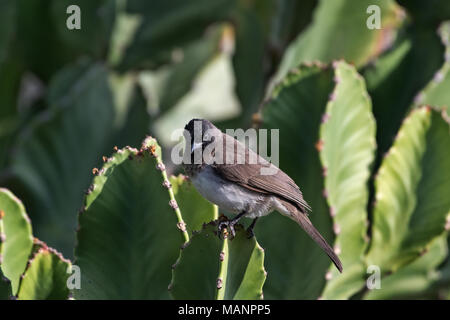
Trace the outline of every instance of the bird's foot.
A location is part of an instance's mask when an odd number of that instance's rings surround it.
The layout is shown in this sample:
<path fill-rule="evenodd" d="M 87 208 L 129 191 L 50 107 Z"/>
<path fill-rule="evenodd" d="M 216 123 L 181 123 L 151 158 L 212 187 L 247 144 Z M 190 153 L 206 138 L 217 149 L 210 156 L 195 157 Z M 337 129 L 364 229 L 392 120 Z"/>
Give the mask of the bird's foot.
<path fill-rule="evenodd" d="M 248 227 L 246 231 L 247 233 L 247 239 L 250 239 L 254 237 L 255 235 L 253 229 L 254 228 L 249 227 L 249 229 Z"/>
<path fill-rule="evenodd" d="M 235 230 L 234 225 L 237 223 L 232 220 L 227 220 L 229 221 L 220 221 L 218 225 L 218 231 L 219 235 L 224 235 L 224 238 L 227 238 L 230 233 L 233 239 L 235 236 Z M 222 231 L 225 229 L 226 229 L 226 231 Z"/>

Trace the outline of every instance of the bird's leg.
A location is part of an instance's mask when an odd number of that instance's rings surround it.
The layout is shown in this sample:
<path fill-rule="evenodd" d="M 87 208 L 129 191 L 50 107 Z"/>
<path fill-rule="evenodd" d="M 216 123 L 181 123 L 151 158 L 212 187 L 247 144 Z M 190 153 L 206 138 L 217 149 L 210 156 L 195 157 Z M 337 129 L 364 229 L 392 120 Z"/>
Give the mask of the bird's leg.
<path fill-rule="evenodd" d="M 253 229 L 258 219 L 258 217 L 257 217 L 255 218 L 254 218 L 252 222 L 248 228 L 247 229 L 248 237 L 250 240 L 253 236 L 254 238 L 254 233 Z"/>
<path fill-rule="evenodd" d="M 218 229 L 220 235 L 222 233 L 222 229 L 225 227 L 229 228 L 231 234 L 234 239 L 235 233 L 234 225 L 240 220 L 240 218 L 246 214 L 246 211 L 242 211 L 232 219 L 227 221 L 223 221 L 219 222 Z"/>

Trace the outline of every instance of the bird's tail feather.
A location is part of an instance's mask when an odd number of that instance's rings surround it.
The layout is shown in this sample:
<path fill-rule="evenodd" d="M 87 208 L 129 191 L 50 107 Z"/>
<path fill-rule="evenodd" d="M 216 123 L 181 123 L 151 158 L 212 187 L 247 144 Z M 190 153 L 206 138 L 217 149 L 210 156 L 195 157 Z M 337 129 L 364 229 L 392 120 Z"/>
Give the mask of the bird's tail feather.
<path fill-rule="evenodd" d="M 322 236 L 316 228 L 312 224 L 308 217 L 303 213 L 297 211 L 296 213 L 292 215 L 294 219 L 308 234 L 326 253 L 333 262 L 337 268 L 341 273 L 343 269 L 342 264 L 339 258 L 336 254 L 333 249 Z"/>

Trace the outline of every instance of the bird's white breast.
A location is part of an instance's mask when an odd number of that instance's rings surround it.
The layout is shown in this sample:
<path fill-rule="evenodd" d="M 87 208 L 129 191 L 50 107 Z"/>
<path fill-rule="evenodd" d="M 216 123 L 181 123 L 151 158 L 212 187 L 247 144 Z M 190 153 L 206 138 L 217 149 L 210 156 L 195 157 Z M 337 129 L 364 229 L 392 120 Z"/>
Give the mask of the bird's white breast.
<path fill-rule="evenodd" d="M 190 179 L 201 195 L 211 202 L 219 206 L 220 209 L 227 212 L 236 214 L 244 211 L 247 212 L 246 217 L 253 218 L 266 215 L 272 211 L 272 201 L 265 196 L 244 188 L 234 183 L 226 181 L 216 174 L 211 167 L 207 166 Z"/>

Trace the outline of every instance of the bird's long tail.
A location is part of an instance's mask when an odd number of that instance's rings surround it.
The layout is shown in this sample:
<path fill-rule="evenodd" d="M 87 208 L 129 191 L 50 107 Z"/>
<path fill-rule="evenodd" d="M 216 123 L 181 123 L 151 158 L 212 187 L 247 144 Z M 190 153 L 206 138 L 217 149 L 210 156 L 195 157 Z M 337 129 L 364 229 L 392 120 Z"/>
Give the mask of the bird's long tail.
<path fill-rule="evenodd" d="M 309 219 L 306 214 L 297 211 L 292 217 L 308 234 L 326 253 L 333 262 L 337 268 L 341 273 L 343 269 L 342 264 L 339 258 L 336 254 L 331 246 L 327 242 L 313 225 Z"/>

